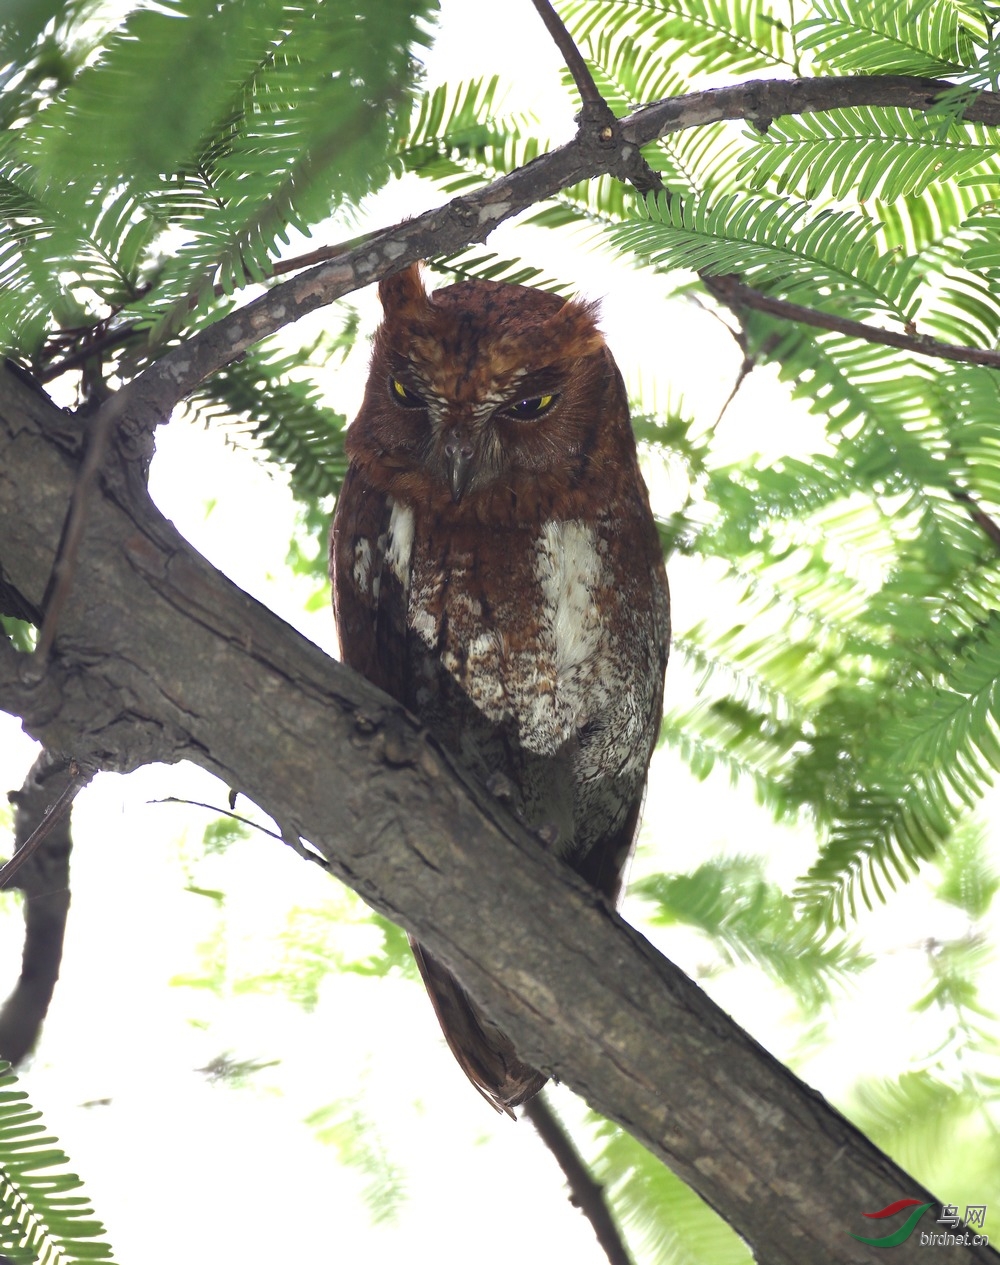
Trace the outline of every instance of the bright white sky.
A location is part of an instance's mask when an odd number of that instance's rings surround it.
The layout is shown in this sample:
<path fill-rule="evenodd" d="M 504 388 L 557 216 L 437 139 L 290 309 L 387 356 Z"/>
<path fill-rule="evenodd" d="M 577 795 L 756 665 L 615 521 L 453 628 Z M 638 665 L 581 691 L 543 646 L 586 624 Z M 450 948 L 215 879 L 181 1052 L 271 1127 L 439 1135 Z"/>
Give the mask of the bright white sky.
<path fill-rule="evenodd" d="M 208 814 L 149 802 L 170 795 L 226 804 L 226 789 L 195 768 L 156 766 L 125 778 L 105 774 L 81 796 L 74 813 L 73 901 L 62 978 L 39 1049 L 24 1073 L 25 1087 L 71 1156 L 108 1228 L 121 1265 L 316 1262 L 476 1261 L 480 1265 L 522 1260 L 603 1262 L 588 1225 L 565 1201 L 561 1175 L 528 1126 L 497 1119 L 465 1082 L 441 1040 L 430 1006 L 415 983 L 331 974 L 313 1014 L 262 994 L 224 995 L 170 985 L 173 976 L 196 973 L 217 921 L 215 903 L 184 890 L 187 883 L 226 891 L 231 978 L 265 972 L 281 959 L 280 935 L 290 908 L 337 900 L 337 885 L 263 835 L 208 863 L 194 861 Z M 287 487 L 216 433 L 179 418 L 161 430 L 152 475 L 153 496 L 186 537 L 232 578 L 329 651 L 335 646 L 330 614 L 303 610 L 311 586 L 288 576 L 284 560 L 295 517 Z M 633 279 L 595 253 L 562 246 L 548 233 L 520 231 L 507 249 L 603 298 L 603 324 L 628 380 L 664 402 L 681 394 L 700 415 L 714 419 L 735 380 L 740 356 L 717 320 L 691 303 L 664 304 L 655 278 Z M 930 900 L 927 884 L 915 883 L 891 906 L 864 921 L 879 966 L 829 1021 L 839 1038 L 804 1063 L 801 1074 L 834 1097 L 862 1070 L 895 1073 L 935 1045 L 937 1016 L 908 1013 L 924 958 L 915 940 L 961 934 L 963 920 Z M 771 874 L 785 883 L 806 867 L 812 845 L 807 834 L 776 828 L 746 793 L 729 792 L 720 776 L 700 787 L 667 751 L 654 762 L 643 843 L 634 872 L 690 867 L 722 851 L 767 855 Z M 572 132 L 571 114 L 558 87 L 558 62 L 528 0 L 487 7 L 445 0 L 432 78 L 499 73 L 513 85 L 510 107 L 535 110 L 543 133 L 561 139 Z M 304 1123 L 308 1114 L 354 1096 L 403 1177 L 407 1198 L 395 1225 L 372 1227 L 356 1173 Z M 819 425 L 760 372 L 753 374 L 719 429 L 732 458 L 816 447 Z M 712 979 L 711 994 L 780 1057 L 789 1057 L 801 1034 L 785 1023 L 790 1003 L 747 967 Z M 671 574 L 678 628 L 696 623 L 719 599 L 703 572 L 677 562 Z M 369 223 L 386 224 L 438 200 L 432 188 L 413 181 L 372 201 Z M 240 1059 L 281 1060 L 241 1089 L 213 1084 L 198 1070 L 226 1051 Z M 0 758 L 7 787 L 19 786 L 34 754 L 14 721 L 0 725 Z M 691 974 L 713 959 L 705 942 L 682 930 L 654 937 Z M 20 920 L 0 918 L 0 991 L 14 984 L 20 955 Z M 366 370 L 363 352 L 329 386 L 331 400 L 352 415 Z M 661 511 L 669 512 L 681 492 L 655 468 L 649 478 Z M 678 660 L 668 674 L 668 693 L 681 698 L 691 689 Z M 370 327 L 378 317 L 374 296 L 356 296 Z M 565 1091 L 558 1102 L 572 1119 L 583 1110 Z M 941 1192 L 956 1202 L 974 1202 L 975 1191 Z M 625 902 L 625 916 L 640 919 L 641 908 Z M 488 248 L 505 253 L 500 233 Z"/>

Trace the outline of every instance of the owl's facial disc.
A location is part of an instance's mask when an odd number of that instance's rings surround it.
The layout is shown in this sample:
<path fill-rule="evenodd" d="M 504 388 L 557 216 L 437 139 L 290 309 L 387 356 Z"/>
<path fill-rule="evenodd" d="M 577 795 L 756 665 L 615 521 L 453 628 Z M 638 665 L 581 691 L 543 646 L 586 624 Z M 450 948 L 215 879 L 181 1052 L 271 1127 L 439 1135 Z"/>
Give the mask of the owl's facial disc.
<path fill-rule="evenodd" d="M 496 376 L 486 373 L 482 363 L 487 353 L 477 344 L 466 357 L 456 357 L 459 367 L 447 375 L 435 374 L 436 361 L 426 364 L 395 349 L 390 353 L 384 389 L 402 424 L 403 447 L 416 463 L 446 486 L 454 504 L 520 470 L 539 470 L 552 450 L 551 440 L 542 439 L 536 428 L 549 426 L 549 414 L 559 411 L 567 375 L 552 366 L 520 367 Z M 429 351 L 423 359 L 431 362 Z"/>

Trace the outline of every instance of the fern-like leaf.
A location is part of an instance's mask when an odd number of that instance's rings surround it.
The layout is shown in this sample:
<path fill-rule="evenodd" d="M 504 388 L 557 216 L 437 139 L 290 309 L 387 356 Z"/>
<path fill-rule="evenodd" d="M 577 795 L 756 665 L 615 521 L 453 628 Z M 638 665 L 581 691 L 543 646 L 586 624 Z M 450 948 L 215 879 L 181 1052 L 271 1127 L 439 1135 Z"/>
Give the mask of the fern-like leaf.
<path fill-rule="evenodd" d="M 681 59 L 691 73 L 750 73 L 788 63 L 787 43 L 788 29 L 782 14 L 766 0 L 751 0 L 750 4 L 734 0 L 618 0 L 610 5 L 602 0 L 578 0 L 565 6 L 563 13 L 569 29 L 578 41 L 603 40 L 608 50 L 632 45 L 653 51 L 666 65 Z"/>
<path fill-rule="evenodd" d="M 846 938 L 826 932 L 817 920 L 796 916 L 792 899 L 763 878 L 761 862 L 751 858 L 734 857 L 703 864 L 691 874 L 653 876 L 638 883 L 633 891 L 653 904 L 652 922 L 663 925 L 680 923 L 700 929 L 722 953 L 727 962 L 756 964 L 793 993 L 803 1010 L 813 1013 L 831 999 L 833 987 L 871 964 L 871 960 Z"/>
<path fill-rule="evenodd" d="M 112 1261 L 112 1249 L 101 1239 L 106 1232 L 90 1207 L 89 1201 L 78 1192 L 82 1184 L 79 1178 L 64 1168 L 70 1162 L 40 1120 L 40 1113 L 33 1109 L 7 1063 L 0 1063 L 0 1252 L 16 1263 L 51 1262 L 55 1265 L 69 1265 L 82 1261 Z"/>
<path fill-rule="evenodd" d="M 956 123 L 944 127 L 925 114 L 894 109 L 851 108 L 788 117 L 772 121 L 765 132 L 747 131 L 750 146 L 741 157 L 739 175 L 757 189 L 773 181 L 779 192 L 793 192 L 812 200 L 823 194 L 865 202 L 876 196 L 889 202 L 909 194 L 921 194 L 933 183 L 949 190 L 948 180 L 958 175 L 976 173 L 1000 182 L 1000 167 L 992 130 L 981 125 Z"/>
<path fill-rule="evenodd" d="M 718 275 L 738 272 L 748 284 L 791 299 L 854 314 L 884 311 L 903 321 L 913 318 L 912 303 L 918 280 L 907 263 L 892 256 L 878 256 L 874 225 L 850 212 L 821 212 L 813 216 L 806 204 L 779 199 L 730 194 L 717 199 L 666 199 L 661 195 L 638 203 L 624 224 L 608 230 L 613 243 L 662 270 L 686 268 Z"/>
<path fill-rule="evenodd" d="M 812 7 L 817 16 L 809 16 L 795 27 L 800 48 L 814 52 L 818 60 L 828 67 L 847 73 L 901 74 L 941 78 L 961 76 L 977 65 L 976 38 L 981 33 L 981 23 L 971 24 L 958 5 L 928 0 L 907 4 L 894 0 L 873 0 L 860 6 L 849 0 L 817 0 Z"/>

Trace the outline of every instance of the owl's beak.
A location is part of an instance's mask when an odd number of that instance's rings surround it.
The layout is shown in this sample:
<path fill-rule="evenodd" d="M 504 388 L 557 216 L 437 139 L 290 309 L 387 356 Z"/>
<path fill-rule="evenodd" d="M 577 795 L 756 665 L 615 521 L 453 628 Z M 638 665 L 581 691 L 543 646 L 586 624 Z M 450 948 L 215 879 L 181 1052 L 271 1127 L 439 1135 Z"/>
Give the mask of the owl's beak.
<path fill-rule="evenodd" d="M 453 503 L 459 503 L 467 489 L 473 468 L 474 445 L 470 442 L 456 437 L 447 442 L 444 447 L 444 452 L 448 469 L 449 482 Z"/>

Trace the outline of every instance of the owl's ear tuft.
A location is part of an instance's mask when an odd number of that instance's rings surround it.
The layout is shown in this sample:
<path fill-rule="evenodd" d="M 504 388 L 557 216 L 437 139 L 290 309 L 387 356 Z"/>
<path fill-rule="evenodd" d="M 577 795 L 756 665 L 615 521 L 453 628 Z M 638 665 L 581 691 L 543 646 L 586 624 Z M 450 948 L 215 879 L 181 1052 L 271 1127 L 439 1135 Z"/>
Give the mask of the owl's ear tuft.
<path fill-rule="evenodd" d="M 592 355 L 606 346 L 603 336 L 595 324 L 598 303 L 578 300 L 568 300 L 555 312 L 539 323 L 523 326 L 515 333 L 498 340 L 491 349 L 491 362 L 499 373 L 528 363 L 534 368 L 574 360 Z"/>
<path fill-rule="evenodd" d="M 431 301 L 424 287 L 421 276 L 421 264 L 413 263 L 401 271 L 381 279 L 378 288 L 379 298 L 385 311 L 392 313 L 406 323 L 414 323 L 426 319 Z"/>
<path fill-rule="evenodd" d="M 593 354 L 605 346 L 605 339 L 595 324 L 599 305 L 596 301 L 569 300 L 554 314 L 545 321 L 542 326 L 543 336 L 556 340 L 563 358 L 583 357 Z"/>

